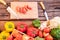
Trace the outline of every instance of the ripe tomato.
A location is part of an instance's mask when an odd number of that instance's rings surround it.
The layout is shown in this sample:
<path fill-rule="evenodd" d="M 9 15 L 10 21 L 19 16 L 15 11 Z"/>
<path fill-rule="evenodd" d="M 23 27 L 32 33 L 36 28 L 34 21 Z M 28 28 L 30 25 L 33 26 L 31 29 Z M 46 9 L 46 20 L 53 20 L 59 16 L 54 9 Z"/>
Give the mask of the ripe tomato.
<path fill-rule="evenodd" d="M 17 35 L 16 39 L 21 40 L 23 40 L 23 36 L 21 35 Z"/>
<path fill-rule="evenodd" d="M 32 8 L 27 5 L 27 8 L 30 10 L 32 10 Z"/>
<path fill-rule="evenodd" d="M 44 29 L 44 32 L 49 33 L 51 29 L 48 27 Z"/>
<path fill-rule="evenodd" d="M 48 34 L 49 36 L 49 33 L 43 32 L 43 36 L 46 37 Z"/>
<path fill-rule="evenodd" d="M 47 35 L 49 36 L 46 36 L 45 40 L 53 40 L 53 37 L 51 35 Z"/>
<path fill-rule="evenodd" d="M 25 32 L 27 29 L 28 25 L 24 22 L 19 22 L 17 25 L 17 30 L 22 31 L 20 32 Z"/>
<path fill-rule="evenodd" d="M 20 7 L 17 6 L 16 9 L 17 12 L 19 12 Z"/>
<path fill-rule="evenodd" d="M 29 27 L 27 30 L 27 35 L 32 36 L 30 37 L 34 37 L 38 35 L 38 29 L 37 29 L 33 27 Z"/>
<path fill-rule="evenodd" d="M 41 30 L 39 30 L 39 34 L 38 32 L 39 37 L 43 37 L 43 34 Z"/>
<path fill-rule="evenodd" d="M 11 35 L 5 40 L 13 40 L 13 36 Z"/>
<path fill-rule="evenodd" d="M 25 14 L 26 12 L 25 8 L 23 7 L 19 9 L 19 12 Z"/>

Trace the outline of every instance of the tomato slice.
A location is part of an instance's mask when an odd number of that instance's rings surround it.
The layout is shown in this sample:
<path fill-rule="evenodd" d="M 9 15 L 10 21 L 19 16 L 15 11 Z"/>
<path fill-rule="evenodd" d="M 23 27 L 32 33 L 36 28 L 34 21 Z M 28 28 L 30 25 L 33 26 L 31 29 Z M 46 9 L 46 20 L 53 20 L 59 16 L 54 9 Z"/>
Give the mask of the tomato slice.
<path fill-rule="evenodd" d="M 32 8 L 27 5 L 27 8 L 30 10 L 32 10 Z"/>
<path fill-rule="evenodd" d="M 16 9 L 17 12 L 19 12 L 20 7 L 17 6 Z"/>
<path fill-rule="evenodd" d="M 19 8 L 19 12 L 25 14 L 26 12 L 25 8 L 23 7 L 21 8 Z"/>
<path fill-rule="evenodd" d="M 32 10 L 32 8 L 27 5 L 23 6 L 25 7 L 21 7 L 17 6 L 16 8 L 16 11 L 24 14 L 29 10 Z"/>

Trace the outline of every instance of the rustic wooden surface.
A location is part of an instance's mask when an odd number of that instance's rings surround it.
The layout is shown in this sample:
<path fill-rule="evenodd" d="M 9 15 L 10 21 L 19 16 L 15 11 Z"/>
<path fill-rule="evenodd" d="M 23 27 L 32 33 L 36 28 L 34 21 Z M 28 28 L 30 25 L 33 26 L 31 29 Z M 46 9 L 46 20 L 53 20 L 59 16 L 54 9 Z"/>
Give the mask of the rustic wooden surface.
<path fill-rule="evenodd" d="M 60 16 L 60 0 L 17 0 L 17 1 L 23 2 L 23 1 L 25 2 L 27 1 L 30 2 L 33 1 L 33 2 L 38 2 L 39 3 L 40 1 L 43 1 L 45 5 L 46 8 L 46 11 L 47 11 L 49 18 L 50 19 L 56 16 Z M 11 20 L 9 19 L 10 16 L 7 10 L 6 10 L 6 7 L 3 4 L 0 3 L 0 20 Z M 38 9 L 39 10 L 38 13 L 39 13 L 39 18 L 41 21 L 45 21 L 46 20 L 43 14 L 43 11 L 40 5 L 38 4 Z M 14 0 L 5 0 L 8 5 L 10 5 L 10 2 L 14 1 Z M 16 0 L 15 0 L 16 1 Z"/>
<path fill-rule="evenodd" d="M 40 3 L 38 2 L 43 1 L 45 5 L 47 13 L 48 13 L 49 19 L 52 19 L 53 17 L 60 16 L 60 0 L 15 0 L 16 1 L 25 2 L 29 1 L 27 2 L 36 2 Z M 8 21 L 12 21 L 16 23 L 17 23 L 17 21 L 19 22 L 21 20 L 17 20 L 18 21 L 14 20 L 10 19 L 10 15 L 6 9 L 6 7 L 2 4 L 0 2 L 0 27 L 1 29 L 0 30 L 3 29 L 4 26 L 3 25 L 8 19 Z M 43 11 L 40 5 L 38 3 L 38 7 L 39 19 L 42 21 L 40 22 L 45 21 L 46 21 L 44 14 L 43 16 Z M 14 0 L 5 0 L 8 5 L 10 5 L 10 2 L 13 2 Z M 28 21 L 29 24 L 32 20 L 25 20 L 24 20 L 25 22 Z M 22 19 L 21 21 L 23 21 Z"/>

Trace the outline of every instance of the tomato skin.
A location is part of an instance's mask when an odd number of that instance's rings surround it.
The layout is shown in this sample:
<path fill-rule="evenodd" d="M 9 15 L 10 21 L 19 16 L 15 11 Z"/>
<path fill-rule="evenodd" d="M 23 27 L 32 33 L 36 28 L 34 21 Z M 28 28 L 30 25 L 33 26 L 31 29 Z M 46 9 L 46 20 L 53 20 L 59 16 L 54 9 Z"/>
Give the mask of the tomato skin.
<path fill-rule="evenodd" d="M 23 39 L 22 35 L 19 35 L 15 38 L 18 40 L 22 40 Z"/>
<path fill-rule="evenodd" d="M 43 37 L 45 37 L 49 35 L 49 33 L 43 32 Z"/>
<path fill-rule="evenodd" d="M 32 10 L 32 8 L 27 5 L 27 8 L 30 10 Z"/>
<path fill-rule="evenodd" d="M 52 30 L 48 27 L 43 30 L 43 31 L 47 33 L 48 33 Z"/>
<path fill-rule="evenodd" d="M 17 25 L 17 30 L 22 31 L 20 32 L 25 32 L 27 29 L 28 25 L 24 22 L 19 22 Z"/>
<path fill-rule="evenodd" d="M 23 7 L 19 9 L 19 12 L 25 14 L 26 12 L 25 8 Z"/>
<path fill-rule="evenodd" d="M 34 37 L 38 35 L 38 29 L 37 29 L 33 27 L 29 27 L 27 30 L 27 35 L 32 36 L 30 37 Z"/>
<path fill-rule="evenodd" d="M 20 7 L 17 6 L 16 9 L 17 12 L 19 12 Z"/>
<path fill-rule="evenodd" d="M 16 37 L 14 40 L 18 40 Z"/>
<path fill-rule="evenodd" d="M 53 37 L 51 35 L 47 35 L 49 36 L 46 36 L 45 40 L 53 40 Z"/>
<path fill-rule="evenodd" d="M 24 14 L 27 14 L 25 13 L 29 10 L 32 10 L 32 8 L 27 5 L 26 5 L 22 7 L 17 6 L 16 9 L 17 12 Z"/>
<path fill-rule="evenodd" d="M 13 36 L 11 35 L 5 40 L 13 40 Z"/>
<path fill-rule="evenodd" d="M 14 29 L 12 33 L 12 35 L 15 39 L 13 40 L 20 40 L 21 39 L 22 40 L 22 36 L 24 35 L 20 34 L 18 30 Z"/>
<path fill-rule="evenodd" d="M 42 39 L 43 35 L 43 34 L 41 30 L 40 29 L 38 34 L 40 38 L 41 37 Z"/>
<path fill-rule="evenodd" d="M 25 10 L 28 11 L 27 4 L 25 7 L 24 5 Z"/>

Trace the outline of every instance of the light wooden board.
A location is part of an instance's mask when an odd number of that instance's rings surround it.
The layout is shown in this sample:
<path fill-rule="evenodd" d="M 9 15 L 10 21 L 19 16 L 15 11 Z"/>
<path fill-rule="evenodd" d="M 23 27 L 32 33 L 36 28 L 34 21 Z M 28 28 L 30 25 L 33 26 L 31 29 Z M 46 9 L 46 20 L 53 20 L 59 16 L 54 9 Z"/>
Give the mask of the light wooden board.
<path fill-rule="evenodd" d="M 11 2 L 11 7 L 14 10 L 14 12 L 16 12 L 16 13 L 19 19 L 35 19 L 38 18 L 38 5 L 37 5 L 37 2 Z M 17 7 L 22 8 L 25 7 L 27 9 L 27 11 L 25 9 L 26 13 L 24 14 L 24 13 L 22 13 L 20 11 L 19 12 L 16 9 L 18 9 Z M 11 16 L 10 15 L 11 19 L 17 19 L 14 15 L 11 14 Z M 27 6 L 32 9 L 28 9 Z M 24 10 L 24 9 L 21 9 Z M 20 10 L 20 9 L 19 9 Z"/>

